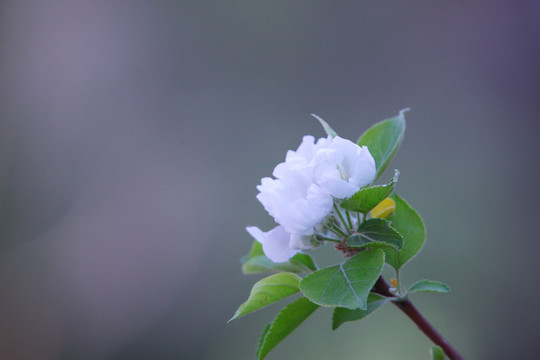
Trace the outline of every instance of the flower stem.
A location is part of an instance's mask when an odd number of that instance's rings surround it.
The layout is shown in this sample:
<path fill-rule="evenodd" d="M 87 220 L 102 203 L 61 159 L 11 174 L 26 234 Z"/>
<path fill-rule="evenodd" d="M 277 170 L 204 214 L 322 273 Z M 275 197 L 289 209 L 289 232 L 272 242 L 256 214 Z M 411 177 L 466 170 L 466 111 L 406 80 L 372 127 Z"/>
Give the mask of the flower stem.
<path fill-rule="evenodd" d="M 452 360 L 465 360 L 424 317 L 412 303 L 408 298 L 402 298 L 397 300 L 391 300 L 392 303 L 408 316 L 427 337 L 434 343 L 442 348 L 447 356 Z M 373 291 L 386 297 L 394 297 L 394 294 L 391 293 L 388 285 L 382 276 L 380 276 L 375 285 Z"/>
<path fill-rule="evenodd" d="M 337 204 L 334 203 L 334 208 L 338 216 L 341 221 L 342 225 L 348 230 L 346 231 L 350 231 L 350 229 L 347 225 L 343 216 L 337 205 Z"/>
<path fill-rule="evenodd" d="M 339 238 L 343 238 L 343 237 L 342 233 L 341 233 L 337 231 L 336 230 L 334 226 L 332 226 L 327 228 L 331 233 L 335 235 Z"/>
<path fill-rule="evenodd" d="M 347 238 L 348 236 L 344 231 L 335 225 L 333 225 L 329 230 L 333 232 L 335 234 L 344 238 Z"/>
<path fill-rule="evenodd" d="M 345 212 L 348 224 L 349 230 L 351 230 L 353 228 L 350 214 L 348 210 L 345 210 Z"/>
<path fill-rule="evenodd" d="M 342 242 L 338 239 L 332 238 L 326 236 L 320 235 L 316 235 L 317 240 L 328 241 L 339 243 Z"/>
<path fill-rule="evenodd" d="M 348 235 L 344 230 L 343 232 L 343 229 L 335 225 L 334 224 L 333 229 L 336 231 L 345 239 L 349 237 L 349 233 Z"/>

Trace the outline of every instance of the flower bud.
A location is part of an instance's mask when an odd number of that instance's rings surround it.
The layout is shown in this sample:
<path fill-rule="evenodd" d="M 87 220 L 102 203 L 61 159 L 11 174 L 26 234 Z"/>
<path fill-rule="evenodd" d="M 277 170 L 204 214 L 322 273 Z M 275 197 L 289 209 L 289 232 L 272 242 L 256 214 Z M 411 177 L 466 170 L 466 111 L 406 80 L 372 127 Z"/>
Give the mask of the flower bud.
<path fill-rule="evenodd" d="M 382 201 L 374 208 L 371 211 L 371 217 L 374 218 L 385 218 L 393 213 L 395 209 L 395 204 L 394 200 L 390 198 L 387 198 Z"/>

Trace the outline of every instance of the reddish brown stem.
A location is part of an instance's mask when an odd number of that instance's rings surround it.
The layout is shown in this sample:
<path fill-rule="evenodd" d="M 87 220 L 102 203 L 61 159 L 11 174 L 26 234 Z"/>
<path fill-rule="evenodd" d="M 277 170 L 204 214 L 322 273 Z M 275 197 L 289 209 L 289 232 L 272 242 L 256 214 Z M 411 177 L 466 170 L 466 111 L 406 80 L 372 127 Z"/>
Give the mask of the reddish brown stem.
<path fill-rule="evenodd" d="M 392 300 L 392 303 L 395 305 L 410 318 L 427 337 L 434 343 L 442 348 L 446 355 L 452 360 L 465 360 L 423 316 L 411 302 L 407 299 Z M 394 297 L 394 294 L 390 292 L 389 286 L 381 275 L 374 286 L 374 292 L 378 293 L 386 297 Z"/>

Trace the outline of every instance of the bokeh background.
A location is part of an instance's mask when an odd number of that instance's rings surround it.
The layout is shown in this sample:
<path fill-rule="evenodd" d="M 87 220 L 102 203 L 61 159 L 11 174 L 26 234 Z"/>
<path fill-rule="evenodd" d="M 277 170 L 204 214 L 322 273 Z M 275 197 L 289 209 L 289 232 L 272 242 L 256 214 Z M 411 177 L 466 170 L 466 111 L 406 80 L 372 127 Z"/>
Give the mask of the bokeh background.
<path fill-rule="evenodd" d="M 310 112 L 325 118 L 343 136 L 355 139 L 374 122 L 396 115 L 401 108 L 410 107 L 406 139 L 391 167 L 402 171 L 397 190 L 424 216 L 429 238 L 421 254 L 403 270 L 406 284 L 427 277 L 448 282 L 454 290 L 448 295 L 424 294 L 413 298 L 419 308 L 467 359 L 532 358 L 538 354 L 539 299 L 539 184 L 540 4 L 536 1 L 90 1 L 2 1 L 0 5 L 0 359 L 252 359 L 261 328 L 278 312 L 278 305 L 226 325 L 238 304 L 245 300 L 256 277 L 243 277 L 238 260 L 252 244 L 244 226 L 254 224 L 268 230 L 274 224 L 255 198 L 257 185 L 305 134 L 325 135 Z M 399 310 L 387 306 L 367 319 L 330 331 L 331 310 L 319 310 L 269 355 L 267 359 L 427 359 L 430 343 Z M 330 247 L 315 254 L 323 265 L 339 256 Z"/>

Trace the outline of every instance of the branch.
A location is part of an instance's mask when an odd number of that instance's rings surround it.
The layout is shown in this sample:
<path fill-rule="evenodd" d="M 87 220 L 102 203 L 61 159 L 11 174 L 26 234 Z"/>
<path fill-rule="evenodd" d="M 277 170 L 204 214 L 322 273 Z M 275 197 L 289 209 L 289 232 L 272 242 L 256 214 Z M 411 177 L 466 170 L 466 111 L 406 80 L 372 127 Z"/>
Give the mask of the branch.
<path fill-rule="evenodd" d="M 391 302 L 395 305 L 410 318 L 427 337 L 434 343 L 442 348 L 447 356 L 452 360 L 465 360 L 423 316 L 413 304 L 407 299 L 401 299 L 399 300 L 394 300 Z M 375 292 L 386 297 L 394 297 L 394 294 L 389 291 L 389 286 L 381 275 L 374 286 L 374 292 Z"/>

